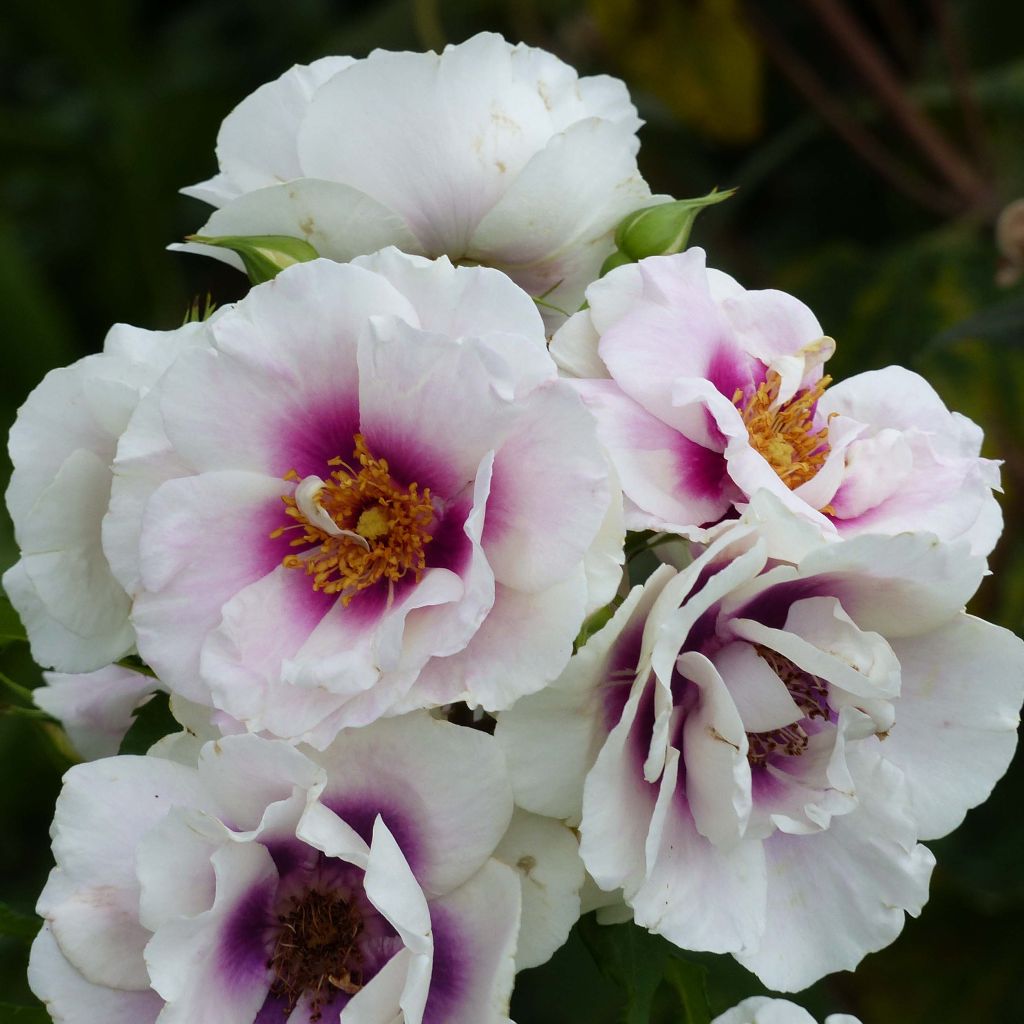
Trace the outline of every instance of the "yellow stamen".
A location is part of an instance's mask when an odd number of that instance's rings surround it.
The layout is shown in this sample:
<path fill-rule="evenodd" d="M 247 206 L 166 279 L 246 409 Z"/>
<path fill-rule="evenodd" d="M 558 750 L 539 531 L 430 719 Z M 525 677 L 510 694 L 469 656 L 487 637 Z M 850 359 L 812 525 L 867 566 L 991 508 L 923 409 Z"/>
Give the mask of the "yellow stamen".
<path fill-rule="evenodd" d="M 329 515 L 341 532 L 333 536 L 308 521 L 291 494 L 282 496 L 286 514 L 296 522 L 293 526 L 276 529 L 271 536 L 281 536 L 286 529 L 302 529 L 302 534 L 290 542 L 292 547 L 319 545 L 318 550 L 300 555 L 287 555 L 282 562 L 286 568 L 304 569 L 313 579 L 313 590 L 339 595 L 346 606 L 358 592 L 386 579 L 393 584 L 412 572 L 418 581 L 426 565 L 425 548 L 432 539 L 431 530 L 435 516 L 429 488 L 420 489 L 416 482 L 404 487 L 392 478 L 387 461 L 373 457 L 361 433 L 354 436 L 354 467 L 337 457 L 328 464 L 338 466 L 315 495 L 314 502 Z M 298 480 L 293 470 L 284 479 Z"/>
<path fill-rule="evenodd" d="M 785 402 L 778 403 L 781 379 L 778 373 L 770 370 L 766 379 L 744 403 L 744 392 L 737 388 L 732 401 L 739 408 L 748 432 L 751 446 L 763 456 L 784 483 L 791 489 L 795 489 L 813 477 L 825 462 L 829 453 L 827 425 L 815 431 L 813 423 L 814 407 L 832 380 L 825 375 L 813 386 Z"/>

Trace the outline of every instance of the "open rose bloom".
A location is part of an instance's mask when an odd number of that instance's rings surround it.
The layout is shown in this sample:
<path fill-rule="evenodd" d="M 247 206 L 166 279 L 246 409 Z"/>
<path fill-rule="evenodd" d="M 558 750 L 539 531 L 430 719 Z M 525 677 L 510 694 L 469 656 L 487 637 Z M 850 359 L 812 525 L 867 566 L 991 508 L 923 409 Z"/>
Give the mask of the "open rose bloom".
<path fill-rule="evenodd" d="M 575 315 L 554 337 L 551 351 L 597 415 L 602 439 L 613 460 L 626 498 L 628 528 L 663 530 L 693 535 L 742 509 L 757 490 L 765 489 L 829 538 L 926 529 L 944 540 L 967 538 L 974 553 L 989 554 L 1002 528 L 1001 515 L 991 490 L 999 483 L 998 464 L 979 457 L 982 433 L 968 418 L 949 412 L 925 379 L 898 366 L 862 374 L 833 385 L 822 370 L 835 345 L 803 302 L 778 290 L 747 291 L 728 275 L 706 267 L 703 250 L 693 249 L 677 255 L 651 258 L 616 269 L 587 289 L 589 308 Z"/>
<path fill-rule="evenodd" d="M 407 252 L 500 268 L 530 293 L 565 311 L 574 311 L 613 245 L 612 235 L 619 220 L 651 198 L 636 165 L 638 117 L 622 82 L 605 76 L 583 78 L 553 55 L 485 32 L 438 54 L 376 51 L 363 60 L 332 57 L 292 69 L 246 98 L 225 120 L 217 140 L 218 175 L 182 191 L 219 208 L 198 233 L 203 236 L 283 235 L 308 240 L 321 256 L 344 261 L 392 244 Z M 237 261 L 227 250 L 189 245 L 222 259 Z"/>
<path fill-rule="evenodd" d="M 216 708 L 250 730 L 327 745 L 342 726 L 365 724 L 381 715 L 462 700 L 496 710 L 552 681 L 565 666 L 583 618 L 612 597 L 622 570 L 621 508 L 589 413 L 547 356 L 542 322 L 531 299 L 498 271 L 416 259 L 391 250 L 344 265 L 322 260 L 296 266 L 253 292 L 210 324 L 211 343 L 182 355 L 141 403 L 120 443 L 105 538 L 113 569 L 134 598 L 132 615 L 140 653 L 173 692 Z"/>
<path fill-rule="evenodd" d="M 583 647 L 559 682 L 501 715 L 497 735 L 509 754 L 517 802 L 533 811 L 579 823 L 583 861 L 599 887 L 623 890 L 636 922 L 684 948 L 730 953 L 775 990 L 796 991 L 832 971 L 854 968 L 865 954 L 889 944 L 925 901 L 934 858 L 917 840 L 940 837 L 960 823 L 967 809 L 984 800 L 1012 758 L 1024 685 L 1024 646 L 1017 636 L 962 612 L 985 569 L 963 544 L 948 548 L 928 534 L 862 537 L 827 544 L 770 496 L 754 503 L 762 521 L 736 525 L 719 537 L 682 573 L 663 566 L 619 608 L 611 622 Z"/>
<path fill-rule="evenodd" d="M 340 1022 L 347 1024 L 504 1024 L 520 938 L 521 886 L 517 872 L 493 856 L 509 822 L 513 805 L 502 758 L 492 737 L 415 714 L 345 735 L 320 755 L 249 735 L 206 744 L 196 767 L 154 756 L 109 758 L 72 769 L 58 804 L 53 832 L 56 864 L 38 907 L 47 922 L 33 948 L 29 979 L 57 1022 L 89 1024 L 253 1024 Z"/>

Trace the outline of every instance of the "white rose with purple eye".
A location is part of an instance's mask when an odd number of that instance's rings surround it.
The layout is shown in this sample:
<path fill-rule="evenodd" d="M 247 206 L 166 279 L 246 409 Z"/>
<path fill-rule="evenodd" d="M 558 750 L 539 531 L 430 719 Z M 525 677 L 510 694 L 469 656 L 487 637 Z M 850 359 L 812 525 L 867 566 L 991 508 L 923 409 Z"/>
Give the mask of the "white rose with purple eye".
<path fill-rule="evenodd" d="M 253 736 L 231 736 L 204 746 L 197 767 L 157 757 L 118 757 L 75 767 L 67 775 L 53 825 L 54 869 L 38 903 L 46 924 L 34 944 L 29 974 L 31 985 L 56 1020 L 68 1024 L 226 1024 L 247 1021 L 301 1024 L 405 1021 L 409 1024 L 499 1024 L 507 1019 L 520 923 L 521 887 L 516 872 L 492 857 L 513 812 L 501 753 L 490 736 L 437 721 L 425 714 L 393 719 L 342 736 L 321 754 Z"/>
<path fill-rule="evenodd" d="M 182 191 L 219 208 L 198 233 L 205 236 L 284 235 L 308 240 L 321 256 L 342 261 L 391 245 L 412 253 L 499 268 L 548 305 L 571 312 L 581 304 L 584 289 L 613 249 L 613 232 L 620 219 L 651 200 L 650 193 L 636 167 L 638 117 L 623 83 L 607 76 L 579 78 L 573 69 L 551 54 L 485 32 L 436 54 L 376 50 L 363 60 L 334 56 L 294 68 L 245 99 L 224 121 L 217 140 L 218 175 Z M 225 250 L 188 245 L 234 263 L 238 260 Z"/>
<path fill-rule="evenodd" d="M 251 730 L 326 746 L 341 727 L 365 724 L 383 715 L 464 700 L 494 710 L 546 685 L 561 672 L 584 617 L 612 597 L 620 581 L 622 557 L 621 503 L 595 435 L 593 418 L 548 357 L 542 323 L 531 299 L 499 271 L 459 268 L 388 250 L 344 265 L 322 260 L 294 266 L 222 312 L 210 326 L 211 344 L 181 357 L 139 407 L 120 445 L 105 536 L 114 571 L 134 595 L 133 617 L 140 653 L 171 691 L 219 709 Z"/>
<path fill-rule="evenodd" d="M 629 595 L 609 624 L 581 649 L 558 682 L 501 714 L 496 735 L 507 751 L 518 804 L 536 813 L 578 822 L 585 867 L 604 890 L 622 889 L 637 923 L 688 949 L 731 953 L 771 988 L 795 992 L 834 970 L 853 969 L 863 956 L 890 943 L 925 902 L 934 857 L 918 840 L 940 837 L 959 825 L 966 811 L 985 799 L 1012 759 L 1024 686 L 1024 643 L 1010 632 L 961 611 L 984 574 L 984 562 L 961 545 L 942 545 L 931 535 L 867 536 L 827 544 L 770 496 L 756 495 L 749 519 L 724 532 L 681 573 L 665 565 Z"/>
<path fill-rule="evenodd" d="M 923 377 L 897 366 L 858 375 L 831 386 L 822 368 L 836 346 L 804 303 L 779 290 L 746 290 L 726 274 L 706 267 L 704 251 L 695 248 L 674 256 L 654 257 L 616 269 L 587 288 L 589 308 L 576 314 L 553 338 L 551 352 L 597 416 L 601 438 L 614 464 L 627 499 L 627 527 L 699 535 L 698 529 L 735 516 L 758 490 L 768 490 L 792 511 L 816 525 L 825 539 L 925 529 L 945 541 L 967 538 L 973 553 L 988 555 L 1002 530 L 1001 512 L 991 491 L 999 486 L 998 463 L 980 457 L 982 430 L 965 417 L 949 411 Z"/>

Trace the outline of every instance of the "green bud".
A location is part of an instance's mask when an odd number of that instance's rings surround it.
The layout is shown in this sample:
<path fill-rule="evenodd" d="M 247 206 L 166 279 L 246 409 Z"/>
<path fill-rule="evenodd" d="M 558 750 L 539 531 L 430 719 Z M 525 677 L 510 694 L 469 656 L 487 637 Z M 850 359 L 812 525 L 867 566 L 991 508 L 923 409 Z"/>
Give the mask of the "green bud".
<path fill-rule="evenodd" d="M 638 210 L 628 215 L 619 223 L 615 236 L 615 243 L 619 252 L 610 257 L 606 264 L 616 255 L 623 257 L 620 262 L 638 261 L 649 256 L 674 254 L 682 251 L 686 248 L 694 221 L 701 210 L 730 198 L 736 189 L 721 191 L 715 189 L 707 195 L 696 198 L 671 201 Z"/>
<path fill-rule="evenodd" d="M 599 275 L 601 277 L 620 266 L 630 263 L 635 262 L 634 258 L 617 249 L 609 255 L 602 265 Z"/>
<path fill-rule="evenodd" d="M 252 283 L 259 284 L 272 279 L 282 270 L 296 263 L 305 262 L 318 258 L 319 254 L 311 244 L 304 240 L 282 235 L 252 236 L 226 236 L 214 237 L 191 235 L 186 237 L 187 241 L 226 248 L 238 253 Z"/>

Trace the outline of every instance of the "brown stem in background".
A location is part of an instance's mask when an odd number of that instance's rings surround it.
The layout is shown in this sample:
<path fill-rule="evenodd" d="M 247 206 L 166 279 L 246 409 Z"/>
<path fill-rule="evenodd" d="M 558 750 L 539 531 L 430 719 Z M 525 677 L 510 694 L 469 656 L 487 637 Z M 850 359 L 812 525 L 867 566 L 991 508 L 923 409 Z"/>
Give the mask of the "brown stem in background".
<path fill-rule="evenodd" d="M 839 0 L 803 0 L 804 4 L 815 14 L 838 45 L 893 117 L 939 172 L 972 208 L 984 208 L 991 204 L 992 197 L 990 186 L 946 139 L 926 115 L 916 106 L 902 86 L 883 55 Z"/>
<path fill-rule="evenodd" d="M 908 69 L 915 69 L 919 62 L 920 48 L 915 28 L 901 0 L 872 0 L 876 14 L 884 27 L 891 43 Z"/>
<path fill-rule="evenodd" d="M 914 173 L 899 161 L 833 97 L 812 69 L 750 2 L 743 6 L 747 22 L 755 33 L 764 52 L 825 122 L 868 164 L 887 180 L 893 187 L 921 205 L 944 216 L 957 212 L 961 205 L 955 196 L 937 187 Z"/>
<path fill-rule="evenodd" d="M 977 101 L 965 53 L 948 0 L 930 0 L 930 5 L 946 60 L 951 72 L 952 88 L 961 112 L 968 138 L 976 157 L 984 168 L 991 168 L 991 154 L 981 109 Z"/>

